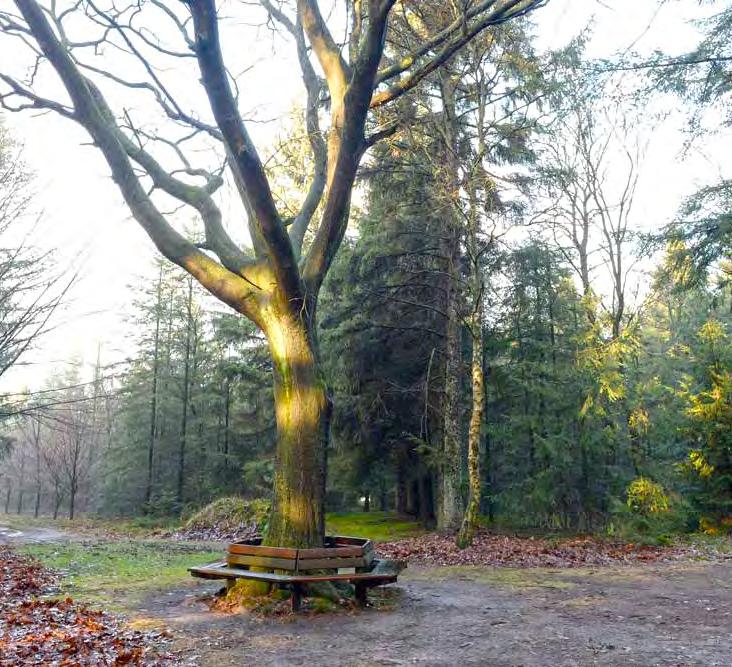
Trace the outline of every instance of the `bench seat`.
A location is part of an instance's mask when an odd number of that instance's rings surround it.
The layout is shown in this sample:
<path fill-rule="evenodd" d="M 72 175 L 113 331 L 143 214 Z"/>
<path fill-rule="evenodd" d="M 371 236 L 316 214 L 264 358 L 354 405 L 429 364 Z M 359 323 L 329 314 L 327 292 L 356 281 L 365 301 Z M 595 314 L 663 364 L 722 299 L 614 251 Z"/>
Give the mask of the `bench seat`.
<path fill-rule="evenodd" d="M 187 568 L 192 576 L 205 579 L 225 579 L 230 582 L 239 578 L 266 582 L 291 589 L 293 610 L 299 610 L 302 594 L 302 586 L 306 584 L 333 581 L 354 582 L 356 589 L 356 599 L 361 606 L 365 606 L 367 599 L 367 588 L 396 582 L 399 574 L 407 565 L 402 561 L 378 560 L 373 561 L 372 567 L 367 571 L 348 573 L 318 574 L 305 574 L 297 573 L 289 574 L 255 571 L 230 566 L 224 561 L 218 561 L 204 565 Z"/>

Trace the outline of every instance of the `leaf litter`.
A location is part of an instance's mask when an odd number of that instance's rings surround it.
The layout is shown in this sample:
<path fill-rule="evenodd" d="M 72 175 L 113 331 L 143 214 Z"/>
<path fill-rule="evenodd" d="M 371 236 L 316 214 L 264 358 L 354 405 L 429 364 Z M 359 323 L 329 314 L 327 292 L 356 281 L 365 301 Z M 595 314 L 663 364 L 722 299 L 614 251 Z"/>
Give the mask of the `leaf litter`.
<path fill-rule="evenodd" d="M 716 559 L 715 551 L 687 545 L 669 546 L 651 546 L 632 543 L 604 541 L 589 536 L 555 539 L 501 535 L 481 530 L 476 535 L 471 546 L 464 549 L 457 548 L 454 537 L 432 533 L 417 537 L 379 544 L 377 550 L 383 557 L 436 566 L 485 566 L 564 568 L 605 565 L 633 564 L 694 559 Z"/>
<path fill-rule="evenodd" d="M 39 561 L 29 556 L 19 554 L 6 547 L 0 547 L 0 667 L 14 667 L 19 665 L 53 667 L 74 667 L 131 666 L 138 667 L 179 665 L 175 656 L 163 649 L 169 640 L 163 632 L 128 630 L 120 618 L 77 602 L 68 597 L 62 599 L 50 597 L 58 580 L 58 574 L 42 565 Z"/>

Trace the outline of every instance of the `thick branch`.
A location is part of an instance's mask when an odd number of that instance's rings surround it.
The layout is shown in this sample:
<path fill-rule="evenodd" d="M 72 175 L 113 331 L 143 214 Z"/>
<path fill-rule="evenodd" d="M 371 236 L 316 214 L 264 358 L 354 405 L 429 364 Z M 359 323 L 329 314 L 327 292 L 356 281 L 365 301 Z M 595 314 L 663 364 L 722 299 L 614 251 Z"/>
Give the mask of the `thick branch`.
<path fill-rule="evenodd" d="M 268 0 L 259 0 L 272 17 L 292 35 L 296 43 L 298 58 L 307 95 L 305 114 L 306 127 L 314 161 L 313 176 L 306 196 L 300 210 L 290 226 L 289 234 L 296 254 L 301 254 L 304 237 L 325 190 L 328 158 L 327 148 L 319 123 L 320 97 L 322 83 L 311 64 L 302 24 L 299 14 L 295 23 Z"/>
<path fill-rule="evenodd" d="M 317 0 L 297 0 L 298 15 L 306 33 L 309 41 L 324 72 L 331 96 L 335 100 L 340 99 L 345 91 L 349 74 L 349 69 L 342 56 L 340 49 L 333 39 L 321 14 Z"/>
<path fill-rule="evenodd" d="M 363 39 L 357 60 L 353 63 L 351 79 L 344 95 L 341 123 L 332 128 L 329 149 L 329 159 L 334 161 L 328 165 L 328 192 L 323 216 L 303 268 L 303 277 L 310 293 L 317 294 L 319 289 L 345 233 L 350 209 L 351 195 L 359 163 L 365 149 L 364 130 L 378 65 L 382 54 L 387 22 L 388 11 L 392 4 L 391 0 L 387 0 L 372 10 L 367 31 Z"/>
<path fill-rule="evenodd" d="M 111 128 L 106 112 L 99 107 L 98 93 L 94 93 L 54 33 L 42 9 L 35 0 L 15 0 L 17 5 L 44 54 L 62 80 L 74 106 L 76 119 L 90 134 L 111 168 L 112 175 L 133 215 L 148 234 L 163 255 L 186 270 L 218 298 L 259 324 L 260 316 L 255 290 L 244 279 L 231 273 L 198 249 L 170 226 L 148 196 L 135 173 L 125 149 L 118 138 L 119 130 Z"/>
<path fill-rule="evenodd" d="M 265 244 L 281 296 L 298 308 L 303 296 L 303 292 L 296 260 L 289 237 L 277 211 L 267 178 L 257 152 L 246 130 L 230 86 L 223 60 L 218 31 L 218 22 L 214 0 L 188 0 L 193 20 L 195 35 L 195 47 L 202 78 L 217 124 L 221 131 L 232 159 L 232 168 L 236 170 L 246 191 L 249 204 L 256 217 L 255 222 Z"/>

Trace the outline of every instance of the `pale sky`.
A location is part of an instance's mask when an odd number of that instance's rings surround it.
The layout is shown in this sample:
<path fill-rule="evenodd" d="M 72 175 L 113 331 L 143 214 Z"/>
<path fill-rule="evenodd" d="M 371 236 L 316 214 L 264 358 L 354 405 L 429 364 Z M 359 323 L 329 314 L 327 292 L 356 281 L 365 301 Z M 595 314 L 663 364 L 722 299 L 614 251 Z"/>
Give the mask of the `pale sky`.
<path fill-rule="evenodd" d="M 149 273 L 155 250 L 141 228 L 129 216 L 101 158 L 93 148 L 80 145 L 88 140 L 83 131 L 72 123 L 49 114 L 37 117 L 21 114 L 5 115 L 4 120 L 16 139 L 25 145 L 25 159 L 36 174 L 36 207 L 44 213 L 38 245 L 57 249 L 60 266 L 76 265 L 81 275 L 56 323 L 57 327 L 26 359 L 31 365 L 9 371 L 0 381 L 1 391 L 16 391 L 25 386 L 37 389 L 49 373 L 51 364 L 79 355 L 92 364 L 100 342 L 104 361 L 118 361 L 126 353 L 124 315 L 130 311 L 133 292 L 127 287 Z M 600 58 L 628 48 L 647 54 L 658 48 L 671 53 L 683 52 L 695 43 L 696 33 L 685 21 L 703 11 L 693 0 L 667 3 L 658 12 L 658 0 L 552 0 L 535 15 L 541 48 L 560 48 L 594 17 L 594 36 L 587 55 Z M 682 145 L 681 115 L 653 130 L 638 191 L 637 220 L 643 228 L 657 227 L 671 220 L 681 200 L 702 184 L 716 181 L 722 173 L 722 157 L 730 136 L 717 137 L 681 161 L 679 153 Z M 253 32 L 252 49 L 237 49 L 258 63 L 242 80 L 242 99 L 261 121 L 283 117 L 302 92 L 298 74 L 292 59 L 270 58 L 273 42 L 266 32 Z M 255 141 L 260 146 L 271 143 L 279 128 L 275 121 L 248 125 Z M 0 63 L 14 57 L 0 35 Z M 224 204 L 224 209 L 238 219 L 237 209 Z M 243 231 L 245 222 L 236 220 L 229 222 Z M 10 0 L 0 0 L 1 7 Z"/>

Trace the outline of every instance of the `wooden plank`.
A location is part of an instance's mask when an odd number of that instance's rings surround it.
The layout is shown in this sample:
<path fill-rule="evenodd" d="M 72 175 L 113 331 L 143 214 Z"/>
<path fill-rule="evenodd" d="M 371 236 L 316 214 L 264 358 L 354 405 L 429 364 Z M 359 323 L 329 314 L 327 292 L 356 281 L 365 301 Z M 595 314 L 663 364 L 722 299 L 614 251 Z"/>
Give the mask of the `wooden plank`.
<path fill-rule="evenodd" d="M 227 555 L 227 563 L 230 565 L 247 565 L 251 567 L 258 567 L 287 570 L 296 570 L 297 561 L 294 559 L 276 558 L 265 556 L 256 556 L 233 554 Z"/>
<path fill-rule="evenodd" d="M 272 557 L 276 558 L 295 559 L 298 557 L 298 550 L 293 548 L 267 547 L 254 545 L 233 543 L 229 546 L 228 550 L 230 554 L 258 556 Z"/>
<path fill-rule="evenodd" d="M 292 575 L 289 580 L 301 583 L 315 582 L 338 581 L 356 582 L 361 581 L 369 583 L 372 585 L 378 585 L 381 583 L 393 583 L 397 581 L 397 575 L 362 573 L 354 574 L 337 574 L 315 575 Z"/>
<path fill-rule="evenodd" d="M 382 560 L 377 562 L 374 570 L 368 573 L 311 575 L 293 574 L 279 574 L 264 572 L 254 572 L 227 566 L 222 562 L 217 562 L 202 566 L 188 568 L 192 575 L 204 578 L 242 578 L 283 584 L 331 581 L 340 581 L 363 582 L 370 586 L 396 582 L 398 574 L 406 565 L 401 561 Z"/>
<path fill-rule="evenodd" d="M 293 577 L 289 575 L 281 575 L 273 573 L 263 572 L 253 572 L 249 570 L 244 570 L 236 568 L 223 566 L 217 568 L 195 567 L 189 568 L 189 571 L 195 576 L 203 578 L 217 578 L 232 579 L 241 578 L 277 583 L 287 584 L 293 582 Z"/>
<path fill-rule="evenodd" d="M 297 564 L 297 570 L 300 572 L 309 570 L 324 569 L 334 569 L 356 567 L 364 567 L 367 561 L 363 558 L 323 558 L 321 559 L 306 559 L 304 560 L 298 559 Z"/>
<path fill-rule="evenodd" d="M 281 575 L 264 572 L 255 572 L 233 568 L 221 568 L 210 570 L 203 568 L 190 568 L 191 574 L 196 577 L 207 579 L 236 579 L 240 578 L 280 584 L 302 583 L 312 583 L 332 581 L 363 582 L 369 585 L 379 585 L 397 582 L 397 575 L 374 574 L 366 573 L 327 575 Z"/>
<path fill-rule="evenodd" d="M 363 554 L 363 549 L 358 546 L 349 546 L 337 547 L 332 547 L 305 549 L 298 549 L 298 559 L 334 558 L 339 557 L 361 557 Z"/>
<path fill-rule="evenodd" d="M 190 567 L 188 569 L 192 576 L 207 579 L 236 578 L 236 576 L 229 571 L 225 562 L 215 562 L 206 565 Z"/>

